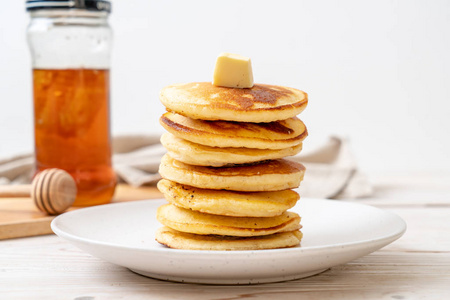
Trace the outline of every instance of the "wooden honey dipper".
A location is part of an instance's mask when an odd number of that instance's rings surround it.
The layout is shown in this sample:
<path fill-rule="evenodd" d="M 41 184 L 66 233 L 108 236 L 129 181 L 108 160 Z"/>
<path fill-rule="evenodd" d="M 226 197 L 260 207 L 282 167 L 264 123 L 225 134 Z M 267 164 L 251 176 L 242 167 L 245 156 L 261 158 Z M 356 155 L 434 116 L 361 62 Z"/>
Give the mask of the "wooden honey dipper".
<path fill-rule="evenodd" d="M 66 171 L 59 169 L 47 169 L 37 174 L 30 185 L 0 185 L 0 197 L 31 197 L 38 209 L 50 215 L 56 215 L 62 213 L 74 203 L 76 197 L 77 191 L 76 185 L 74 180 Z"/>

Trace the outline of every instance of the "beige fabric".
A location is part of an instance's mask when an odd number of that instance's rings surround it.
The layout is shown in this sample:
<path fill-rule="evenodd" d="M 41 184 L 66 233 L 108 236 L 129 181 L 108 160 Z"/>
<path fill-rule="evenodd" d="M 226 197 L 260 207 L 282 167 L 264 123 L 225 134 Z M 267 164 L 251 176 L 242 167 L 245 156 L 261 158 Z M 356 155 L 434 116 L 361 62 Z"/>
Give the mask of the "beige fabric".
<path fill-rule="evenodd" d="M 359 170 L 354 156 L 351 150 L 348 138 L 330 137 L 327 143 L 321 147 L 308 154 L 302 154 L 287 158 L 297 161 L 301 161 L 306 168 L 306 173 L 300 187 L 296 190 L 302 197 L 311 197 L 337 199 L 350 199 L 366 197 L 372 194 L 372 188 L 366 176 Z"/>
<path fill-rule="evenodd" d="M 372 189 L 367 179 L 358 168 L 350 148 L 349 142 L 346 138 L 331 137 L 327 143 L 320 148 L 308 154 L 301 154 L 288 158 L 300 162 L 306 166 L 307 170 L 304 178 L 298 191 L 302 197 L 333 198 L 348 199 L 368 196 L 372 193 Z M 159 142 L 159 135 L 127 135 L 115 137 L 113 141 L 114 154 L 113 159 L 114 167 L 120 180 L 135 186 L 140 186 L 146 184 L 155 184 L 161 177 L 157 174 L 161 157 L 167 152 Z M 17 184 L 30 182 L 33 166 L 33 154 L 25 154 L 0 159 L 0 184 Z"/>

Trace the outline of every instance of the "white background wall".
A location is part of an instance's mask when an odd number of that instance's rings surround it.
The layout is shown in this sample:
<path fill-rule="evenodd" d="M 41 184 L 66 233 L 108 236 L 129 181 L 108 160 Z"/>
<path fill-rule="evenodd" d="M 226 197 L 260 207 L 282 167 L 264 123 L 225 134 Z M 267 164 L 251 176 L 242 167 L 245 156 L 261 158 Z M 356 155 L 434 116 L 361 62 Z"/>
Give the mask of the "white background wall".
<path fill-rule="evenodd" d="M 215 58 L 221 52 L 235 52 L 252 58 L 255 81 L 297 87 L 308 92 L 311 102 L 301 117 L 308 126 L 310 136 L 305 142 L 305 150 L 310 150 L 333 133 L 349 137 L 361 167 L 367 171 L 431 171 L 450 170 L 449 148 L 450 108 L 450 0 L 312 1 L 279 0 L 275 1 L 240 0 L 215 1 L 183 0 L 115 0 L 110 21 L 115 33 L 112 67 L 112 93 L 111 106 L 113 135 L 124 133 L 147 133 L 162 132 L 157 120 L 164 110 L 158 99 L 158 92 L 163 86 L 178 82 L 211 81 Z M 25 38 L 28 17 L 24 9 L 24 0 L 3 1 L 0 10 L 0 156 L 33 151 L 30 59 Z"/>

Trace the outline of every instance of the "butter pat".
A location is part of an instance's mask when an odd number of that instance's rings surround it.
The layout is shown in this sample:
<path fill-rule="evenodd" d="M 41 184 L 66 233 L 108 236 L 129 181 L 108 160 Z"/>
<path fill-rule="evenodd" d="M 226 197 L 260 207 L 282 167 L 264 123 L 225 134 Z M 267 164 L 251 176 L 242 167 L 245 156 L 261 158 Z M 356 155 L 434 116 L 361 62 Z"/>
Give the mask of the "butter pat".
<path fill-rule="evenodd" d="M 221 53 L 216 61 L 212 85 L 219 86 L 235 88 L 249 88 L 253 87 L 253 74 L 252 69 L 251 62 L 250 58 L 244 57 L 240 55 L 228 53 Z"/>

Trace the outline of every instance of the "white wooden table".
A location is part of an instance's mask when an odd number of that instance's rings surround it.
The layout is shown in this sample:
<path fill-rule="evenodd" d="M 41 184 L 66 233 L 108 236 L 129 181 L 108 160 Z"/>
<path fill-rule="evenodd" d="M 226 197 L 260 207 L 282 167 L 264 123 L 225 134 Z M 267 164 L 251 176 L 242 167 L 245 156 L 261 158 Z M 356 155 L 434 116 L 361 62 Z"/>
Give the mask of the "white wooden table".
<path fill-rule="evenodd" d="M 402 217 L 408 223 L 408 230 L 402 238 L 379 251 L 346 264 L 332 268 L 324 273 L 300 280 L 271 284 L 235 286 L 215 286 L 175 283 L 156 280 L 140 276 L 120 267 L 93 257 L 54 235 L 0 241 L 0 299 L 76 299 L 80 300 L 97 299 L 230 299 L 450 299 L 450 172 L 441 174 L 370 174 L 375 191 L 373 197 L 356 201 L 368 204 L 392 211 Z"/>

